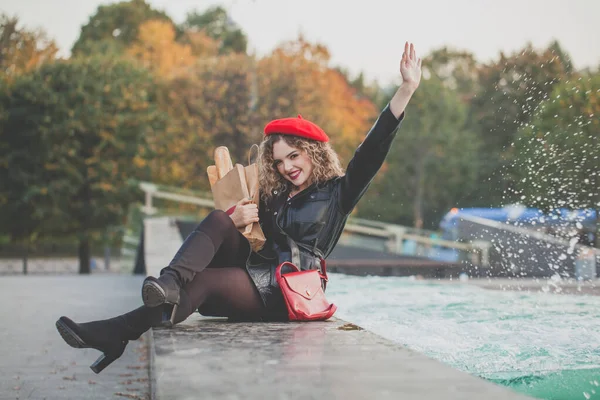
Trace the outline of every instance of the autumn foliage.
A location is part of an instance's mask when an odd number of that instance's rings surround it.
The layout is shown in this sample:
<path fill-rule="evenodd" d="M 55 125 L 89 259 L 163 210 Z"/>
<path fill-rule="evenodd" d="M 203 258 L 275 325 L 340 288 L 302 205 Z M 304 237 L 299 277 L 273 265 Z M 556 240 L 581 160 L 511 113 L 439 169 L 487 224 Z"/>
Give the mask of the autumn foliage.
<path fill-rule="evenodd" d="M 285 42 L 268 56 L 259 61 L 257 65 L 259 84 L 258 82 L 259 113 L 262 118 L 259 122 L 264 126 L 270 119 L 294 116 L 298 114 L 322 127 L 332 139 L 333 144 L 343 160 L 348 161 L 354 149 L 361 141 L 376 116 L 378 111 L 370 100 L 358 95 L 355 89 L 350 86 L 346 78 L 338 71 L 330 67 L 330 54 L 324 46 L 307 42 L 304 38 L 300 37 L 295 41 Z"/>
<path fill-rule="evenodd" d="M 247 163 L 248 152 L 252 144 L 261 142 L 263 126 L 272 119 L 300 115 L 320 125 L 332 138 L 343 159 L 348 160 L 353 150 L 360 142 L 376 114 L 375 106 L 367 98 L 361 98 L 340 73 L 328 66 L 329 54 L 323 46 L 308 43 L 302 37 L 295 41 L 285 43 L 263 58 L 234 53 L 218 56 L 197 57 L 193 65 L 187 65 L 182 57 L 179 65 L 169 63 L 170 57 L 152 63 L 157 74 L 164 78 L 164 91 L 160 103 L 169 116 L 169 123 L 165 131 L 150 139 L 155 158 L 151 161 L 154 181 L 185 187 L 207 189 L 206 167 L 212 163 L 212 150 L 219 145 L 228 145 L 235 162 Z M 141 27 L 139 40 L 129 48 L 129 54 L 143 62 L 148 62 L 152 54 L 149 49 L 167 48 L 184 49 L 190 48 L 174 42 L 172 36 L 147 34 L 142 41 L 145 28 Z M 148 24 L 147 28 L 166 29 L 163 22 Z M 151 37 L 160 44 L 152 45 Z M 205 36 L 205 43 L 211 39 Z"/>
<path fill-rule="evenodd" d="M 0 15 L 0 79 L 8 81 L 23 73 L 26 73 L 46 63 L 54 60 L 58 51 L 56 44 L 52 40 L 48 39 L 44 32 L 27 30 L 20 26 L 17 18 L 11 18 L 5 15 Z"/>
<path fill-rule="evenodd" d="M 342 67 L 332 65 L 329 49 L 300 37 L 280 44 L 269 54 L 258 56 L 247 50 L 248 38 L 221 7 L 211 7 L 203 13 L 191 12 L 180 26 L 162 11 L 155 10 L 144 0 L 133 0 L 100 6 L 82 30 L 69 59 L 56 62 L 57 46 L 41 32 L 26 30 L 13 18 L 2 16 L 0 20 L 0 211 L 0 236 L 30 240 L 53 235 L 74 235 L 87 240 L 124 223 L 125 209 L 142 198 L 132 177 L 183 188 L 207 190 L 206 167 L 212 164 L 214 147 L 227 145 L 235 162 L 246 163 L 250 146 L 261 141 L 263 127 L 272 119 L 301 115 L 324 128 L 345 165 L 394 91 L 364 82 L 363 74 L 352 79 Z M 574 90 L 570 83 L 587 75 L 575 72 L 566 54 L 556 42 L 540 52 L 531 46 L 482 66 L 470 52 L 442 48 L 424 57 L 425 80 L 411 101 L 401 133 L 381 170 L 357 210 L 362 217 L 433 228 L 450 207 L 499 205 L 503 201 L 519 200 L 508 196 L 520 171 L 499 169 L 515 162 L 533 159 L 527 151 L 535 147 L 529 142 L 543 133 L 545 143 L 565 149 L 564 171 L 581 170 L 584 161 L 587 175 L 574 172 L 570 180 L 588 182 L 586 198 L 577 198 L 577 206 L 598 206 L 597 127 L 598 96 L 586 96 L 598 88 L 597 72 L 589 72 L 590 88 Z M 531 198 L 543 195 L 547 187 L 538 182 L 526 194 Z M 561 115 L 561 126 L 553 119 Z M 522 145 L 512 145 L 518 137 Z"/>
<path fill-rule="evenodd" d="M 181 44 L 175 41 L 175 29 L 171 23 L 163 20 L 150 20 L 141 24 L 139 28 L 137 38 L 127 50 L 128 54 L 139 60 L 142 65 L 160 76 L 168 76 L 179 69 L 187 67 L 193 64 L 195 60 L 193 56 L 191 46 L 185 44 Z"/>

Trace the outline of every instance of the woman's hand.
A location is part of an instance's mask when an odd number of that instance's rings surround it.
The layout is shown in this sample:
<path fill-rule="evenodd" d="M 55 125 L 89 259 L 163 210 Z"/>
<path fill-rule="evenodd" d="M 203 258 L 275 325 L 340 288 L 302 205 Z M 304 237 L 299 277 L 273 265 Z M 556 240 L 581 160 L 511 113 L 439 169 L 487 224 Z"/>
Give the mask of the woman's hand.
<path fill-rule="evenodd" d="M 421 76 L 421 59 L 417 58 L 413 44 L 406 42 L 400 65 L 400 71 L 403 81 L 390 101 L 389 106 L 392 113 L 398 120 L 402 115 L 410 99 L 420 84 Z"/>
<path fill-rule="evenodd" d="M 406 86 L 414 91 L 416 90 L 420 82 L 422 73 L 421 70 L 421 59 L 416 57 L 416 53 L 413 45 L 406 42 L 400 65 L 400 71 L 403 81 L 402 86 Z"/>
<path fill-rule="evenodd" d="M 242 199 L 237 203 L 234 211 L 230 216 L 233 222 L 238 229 L 259 221 L 258 214 L 258 206 L 249 199 Z"/>

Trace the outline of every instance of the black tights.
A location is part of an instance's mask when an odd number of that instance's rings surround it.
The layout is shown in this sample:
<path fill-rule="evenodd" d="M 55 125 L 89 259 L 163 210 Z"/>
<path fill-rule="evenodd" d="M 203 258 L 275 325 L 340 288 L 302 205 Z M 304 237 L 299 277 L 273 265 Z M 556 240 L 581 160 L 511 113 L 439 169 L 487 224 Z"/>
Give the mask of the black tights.
<path fill-rule="evenodd" d="M 169 265 L 161 273 L 176 272 L 182 284 L 182 291 L 180 308 L 175 322 L 181 322 L 197 309 L 203 315 L 253 319 L 261 317 L 265 309 L 261 298 L 245 268 L 245 263 L 250 251 L 249 244 L 242 234 L 237 230 L 230 217 L 224 211 L 213 211 L 204 219 L 186 239 Z"/>
<path fill-rule="evenodd" d="M 205 315 L 226 317 L 242 320 L 263 320 L 268 316 L 266 308 L 245 267 L 245 263 L 250 251 L 249 243 L 238 231 L 227 214 L 221 211 L 212 211 L 187 238 L 168 267 L 164 268 L 161 274 L 176 274 L 182 283 L 179 306 L 175 318 L 175 324 L 185 320 L 196 310 Z M 94 343 L 110 340 L 118 344 L 125 340 L 135 340 L 152 327 L 160 324 L 167 305 L 152 307 L 141 306 L 129 312 L 107 320 L 93 321 L 86 325 L 80 325 L 77 329 Z"/>

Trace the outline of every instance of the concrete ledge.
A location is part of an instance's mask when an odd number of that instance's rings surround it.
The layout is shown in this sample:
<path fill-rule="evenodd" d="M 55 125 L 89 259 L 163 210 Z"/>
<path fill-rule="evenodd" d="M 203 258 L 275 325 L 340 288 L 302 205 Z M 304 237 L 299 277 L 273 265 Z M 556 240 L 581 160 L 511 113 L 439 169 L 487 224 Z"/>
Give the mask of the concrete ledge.
<path fill-rule="evenodd" d="M 338 319 L 325 322 L 297 323 L 233 323 L 225 319 L 207 318 L 195 314 L 172 329 L 156 329 L 151 332 L 151 398 L 160 400 L 217 399 L 423 399 L 528 399 L 510 390 L 464 373 Z M 167 265 L 183 241 L 175 220 L 166 217 L 144 219 L 146 274 L 157 276 L 161 268 Z M 360 265 L 352 265 L 350 269 L 360 270 Z"/>
<path fill-rule="evenodd" d="M 337 319 L 325 322 L 297 323 L 243 323 L 229 322 L 224 319 L 206 318 L 196 314 L 173 329 L 154 329 L 152 367 L 155 398 L 160 400 L 213 399 L 394 399 L 402 398 L 417 399 L 524 399 L 529 398 L 497 385 L 459 371 L 416 352 L 404 348 L 365 330 Z"/>

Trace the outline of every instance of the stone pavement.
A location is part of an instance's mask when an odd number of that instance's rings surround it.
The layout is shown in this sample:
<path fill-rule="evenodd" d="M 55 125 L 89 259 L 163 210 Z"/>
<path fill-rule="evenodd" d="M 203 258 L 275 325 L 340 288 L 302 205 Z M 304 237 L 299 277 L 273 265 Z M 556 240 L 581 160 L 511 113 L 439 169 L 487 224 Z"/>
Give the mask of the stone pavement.
<path fill-rule="evenodd" d="M 145 252 L 146 271 L 148 275 L 158 277 L 161 269 L 168 265 L 175 255 L 183 242 L 180 231 L 176 224 L 176 217 L 159 217 L 147 218 L 144 220 Z"/>
<path fill-rule="evenodd" d="M 89 367 L 101 353 L 95 350 L 70 348 L 62 339 L 55 328 L 55 321 L 64 314 L 78 322 L 107 318 L 129 311 L 141 304 L 140 293 L 142 277 L 103 273 L 89 276 L 69 275 L 37 276 L 1 276 L 0 281 L 0 400 L 19 399 L 75 400 L 88 399 L 150 399 L 148 349 L 149 334 L 145 334 L 140 340 L 129 343 L 123 356 L 108 367 L 100 374 L 95 374 Z"/>
<path fill-rule="evenodd" d="M 34 257 L 27 260 L 27 274 L 34 275 L 71 274 L 77 274 L 79 270 L 79 259 L 76 257 Z M 5 275 L 23 275 L 23 259 L 3 258 L 0 261 L 0 276 Z M 127 265 L 129 262 L 122 262 L 118 257 L 113 257 L 110 261 L 110 269 L 107 270 L 104 259 L 98 258 L 93 258 L 96 267 L 92 269 L 92 273 L 102 273 L 107 272 L 111 273 L 120 271 L 123 264 Z"/>
<path fill-rule="evenodd" d="M 197 314 L 170 330 L 154 330 L 153 375 L 155 379 L 155 397 L 160 400 L 225 399 L 483 399 L 530 399 L 508 389 L 472 376 L 402 347 L 347 322 L 337 319 L 325 322 L 297 323 L 250 323 L 228 322 L 223 319 L 202 317 Z"/>

